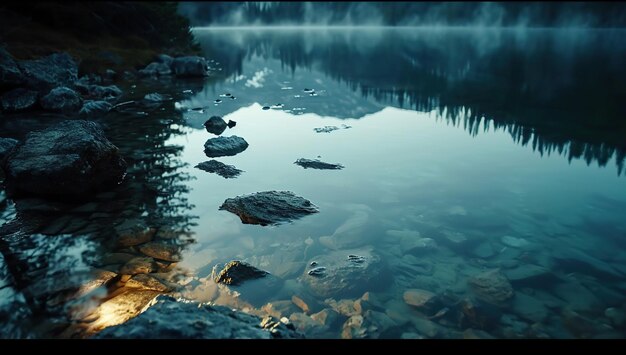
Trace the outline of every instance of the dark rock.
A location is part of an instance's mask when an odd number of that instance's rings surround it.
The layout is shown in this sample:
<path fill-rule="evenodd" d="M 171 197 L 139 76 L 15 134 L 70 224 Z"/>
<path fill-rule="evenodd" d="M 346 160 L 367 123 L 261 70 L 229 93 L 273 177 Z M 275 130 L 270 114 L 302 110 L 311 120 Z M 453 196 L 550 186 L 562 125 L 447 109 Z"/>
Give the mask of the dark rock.
<path fill-rule="evenodd" d="M 27 84 L 31 87 L 39 91 L 45 91 L 60 86 L 71 86 L 77 81 L 78 65 L 68 53 L 56 53 L 49 56 L 35 60 L 27 60 L 21 61 L 17 64 L 21 69 L 26 79 Z"/>
<path fill-rule="evenodd" d="M 79 196 L 109 186 L 118 184 L 125 174 L 126 168 L 126 163 L 120 156 L 118 150 L 104 135 L 98 123 L 80 120 L 72 120 L 59 123 L 41 131 L 32 132 L 27 135 L 25 141 L 5 162 L 6 184 L 9 191 L 60 197 Z"/>
<path fill-rule="evenodd" d="M 37 101 L 38 93 L 35 91 L 29 90 L 22 88 L 17 88 L 2 95 L 1 99 L 2 110 L 5 112 L 13 112 L 24 111 L 32 108 L 36 105 Z"/>
<path fill-rule="evenodd" d="M 177 262 L 181 260 L 178 247 L 174 245 L 170 245 L 156 242 L 150 242 L 141 246 L 139 249 L 143 254 L 150 256 L 156 259 L 164 260 L 166 261 Z"/>
<path fill-rule="evenodd" d="M 301 158 L 297 160 L 294 164 L 298 165 L 306 169 L 308 168 L 324 170 L 339 170 L 344 168 L 344 166 L 340 164 L 335 164 L 323 162 L 319 160 L 313 160 Z"/>
<path fill-rule="evenodd" d="M 469 286 L 479 299 L 495 305 L 501 305 L 513 297 L 514 292 L 509 282 L 499 269 L 496 269 L 487 271 L 470 278 L 468 281 Z"/>
<path fill-rule="evenodd" d="M 231 128 L 235 127 L 236 126 L 236 122 L 231 120 L 229 120 L 227 124 L 228 127 Z"/>
<path fill-rule="evenodd" d="M 129 219 L 120 224 L 115 226 L 114 230 L 118 237 L 117 240 L 117 244 L 122 247 L 127 247 L 142 244 L 151 241 L 157 231 L 153 228 L 150 228 L 139 220 L 133 219 Z"/>
<path fill-rule="evenodd" d="M 224 267 L 215 278 L 215 283 L 222 283 L 228 285 L 238 285 L 245 281 L 260 278 L 265 276 L 269 273 L 258 269 L 244 262 L 235 260 L 228 263 Z"/>
<path fill-rule="evenodd" d="M 277 225 L 284 222 L 288 222 L 318 212 L 317 207 L 307 200 L 288 191 L 265 191 L 228 199 L 218 208 L 221 210 L 226 210 L 239 216 L 243 224 Z"/>
<path fill-rule="evenodd" d="M 271 108 L 268 106 L 264 106 L 263 105 L 262 110 L 268 110 Z"/>
<path fill-rule="evenodd" d="M 146 102 L 151 103 L 157 103 L 166 101 L 171 100 L 171 96 L 170 98 L 169 95 L 164 95 L 157 93 L 151 93 L 145 95 L 143 100 Z"/>
<path fill-rule="evenodd" d="M 159 54 L 161 55 L 157 55 L 156 60 L 157 63 L 162 63 L 168 66 L 169 67 L 171 66 L 174 60 L 174 58 L 168 55 L 164 54 Z"/>
<path fill-rule="evenodd" d="M 460 313 L 460 325 L 463 329 L 468 326 L 475 327 L 482 329 L 491 329 L 497 326 L 502 314 L 498 307 L 490 304 L 475 301 L 469 298 L 465 298 L 459 303 Z"/>
<path fill-rule="evenodd" d="M 235 178 L 241 174 L 242 170 L 237 169 L 235 166 L 225 164 L 215 160 L 210 160 L 201 163 L 195 166 L 195 167 L 210 173 L 215 173 L 225 178 Z"/>
<path fill-rule="evenodd" d="M 105 72 L 104 77 L 106 80 L 113 81 L 117 76 L 117 72 L 111 69 L 107 69 Z"/>
<path fill-rule="evenodd" d="M 171 65 L 171 69 L 174 74 L 178 77 L 203 77 L 208 75 L 207 71 L 208 67 L 205 59 L 201 57 L 195 56 L 188 56 L 184 57 L 179 57 L 174 59 Z"/>
<path fill-rule="evenodd" d="M 113 107 L 113 105 L 106 101 L 100 101 L 88 100 L 84 102 L 82 107 L 79 112 L 79 115 L 86 117 L 96 117 L 101 116 L 105 114 L 110 111 Z"/>
<path fill-rule="evenodd" d="M 56 112 L 69 113 L 77 112 L 82 107 L 82 98 L 77 92 L 67 87 L 58 87 L 53 89 L 46 95 L 41 98 L 40 103 L 43 109 Z"/>
<path fill-rule="evenodd" d="M 156 267 L 152 258 L 146 257 L 135 257 L 122 266 L 119 273 L 125 275 L 147 274 L 155 271 Z"/>
<path fill-rule="evenodd" d="M 204 124 L 205 127 L 208 132 L 217 135 L 219 135 L 224 132 L 224 131 L 228 126 L 227 124 L 221 117 L 217 116 L 213 116 L 207 120 Z"/>
<path fill-rule="evenodd" d="M 19 143 L 17 140 L 10 138 L 0 138 L 0 162 L 1 164 L 4 160 L 13 150 L 18 144 Z"/>
<path fill-rule="evenodd" d="M 324 276 L 326 269 L 325 267 L 316 267 L 308 271 L 308 275 L 318 277 Z M 314 262 L 312 262 L 311 265 L 314 266 L 316 266 L 312 264 L 317 264 Z"/>
<path fill-rule="evenodd" d="M 304 338 L 301 334 L 295 331 L 292 326 L 277 321 L 270 317 L 264 319 L 241 312 L 234 311 L 222 306 L 212 306 L 200 304 L 196 302 L 178 302 L 174 298 L 166 296 L 158 296 L 154 305 L 136 317 L 122 324 L 107 328 L 98 334 L 95 338 L 99 338 L 174 339 L 259 339 L 284 338 Z"/>
<path fill-rule="evenodd" d="M 0 85 L 3 87 L 12 87 L 20 85 L 24 83 L 23 75 L 20 69 L 12 56 L 2 47 L 0 47 Z"/>
<path fill-rule="evenodd" d="M 88 88 L 88 93 L 89 97 L 95 100 L 115 101 L 120 98 L 123 92 L 120 88 L 115 85 L 104 86 L 96 85 L 90 85 Z"/>
<path fill-rule="evenodd" d="M 553 274 L 547 268 L 540 266 L 529 264 L 523 264 L 516 268 L 505 271 L 504 274 L 511 283 L 516 286 L 545 286 L 550 285 L 558 278 Z"/>
<path fill-rule="evenodd" d="M 204 153 L 209 157 L 233 156 L 246 150 L 249 145 L 243 138 L 236 136 L 231 136 L 229 137 L 222 137 L 212 138 L 206 141 L 204 145 L 205 148 Z"/>
<path fill-rule="evenodd" d="M 317 296 L 325 298 L 352 298 L 360 296 L 366 291 L 371 291 L 386 286 L 391 279 L 386 272 L 386 265 L 379 256 L 368 249 L 360 249 L 356 250 L 345 250 L 335 251 L 325 255 L 319 255 L 314 258 L 321 267 L 325 267 L 324 271 L 321 275 L 313 276 L 309 274 L 309 270 L 307 268 L 301 278 L 310 291 Z M 363 258 L 358 260 L 347 257 L 352 254 Z"/>
<path fill-rule="evenodd" d="M 143 69 L 138 70 L 139 75 L 147 77 L 151 77 L 164 76 L 171 75 L 172 73 L 170 66 L 164 63 L 152 62 Z"/>

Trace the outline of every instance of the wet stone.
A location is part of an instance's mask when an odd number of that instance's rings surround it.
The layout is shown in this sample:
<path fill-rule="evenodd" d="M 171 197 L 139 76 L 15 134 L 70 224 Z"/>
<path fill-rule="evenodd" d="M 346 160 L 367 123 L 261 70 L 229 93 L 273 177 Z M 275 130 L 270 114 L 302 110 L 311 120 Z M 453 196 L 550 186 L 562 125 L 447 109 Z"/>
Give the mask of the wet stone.
<path fill-rule="evenodd" d="M 201 163 L 195 166 L 197 168 L 210 173 L 214 173 L 227 179 L 230 178 L 235 178 L 239 176 L 243 171 L 238 169 L 232 165 L 227 165 L 218 161 L 214 160 L 210 160 Z"/>
<path fill-rule="evenodd" d="M 427 304 L 434 302 L 437 298 L 436 294 L 429 291 L 418 289 L 411 289 L 404 292 L 403 297 L 404 301 L 408 304 L 415 307 L 419 308 L 423 308 L 427 306 Z"/>
<path fill-rule="evenodd" d="M 155 271 L 154 259 L 147 257 L 135 257 L 122 266 L 119 273 L 125 275 L 147 274 Z"/>
<path fill-rule="evenodd" d="M 244 262 L 235 260 L 228 263 L 224 267 L 215 278 L 215 283 L 222 283 L 228 285 L 238 285 L 248 280 L 261 278 L 269 274 L 268 273 L 258 269 Z"/>
<path fill-rule="evenodd" d="M 42 97 L 40 101 L 41 107 L 45 110 L 64 113 L 66 114 L 78 112 L 82 106 L 83 101 L 80 95 L 75 91 L 67 87 L 58 87 L 53 89 L 46 95 Z"/>
<path fill-rule="evenodd" d="M 22 88 L 17 88 L 6 93 L 1 96 L 0 100 L 3 112 L 14 112 L 25 111 L 34 108 L 37 103 L 38 93 L 35 91 L 29 90 Z"/>
<path fill-rule="evenodd" d="M 223 133 L 228 126 L 228 124 L 219 116 L 211 116 L 204 124 L 205 129 L 210 133 L 217 135 L 219 135 Z"/>
<path fill-rule="evenodd" d="M 468 281 L 470 288 L 476 295 L 480 299 L 486 302 L 498 305 L 501 305 L 508 301 L 515 294 L 509 281 L 499 269 L 495 269 L 493 270 L 487 271 L 472 277 Z"/>
<path fill-rule="evenodd" d="M 231 128 L 235 127 L 237 123 L 236 122 L 236 121 L 229 120 L 227 124 L 228 127 Z"/>
<path fill-rule="evenodd" d="M 225 210 L 238 215 L 244 224 L 276 225 L 298 219 L 310 214 L 317 213 L 318 209 L 311 202 L 288 191 L 265 191 L 228 199 L 220 206 L 219 210 Z"/>
<path fill-rule="evenodd" d="M 212 138 L 206 141 L 204 145 L 205 150 L 204 151 L 206 156 L 210 157 L 233 156 L 240 153 L 244 151 L 248 148 L 249 144 L 243 138 L 236 136 L 232 136 L 228 137 L 222 137 Z"/>
<path fill-rule="evenodd" d="M 166 285 L 162 282 L 154 277 L 146 274 L 139 274 L 132 277 L 125 283 L 125 287 L 134 288 L 138 288 L 152 290 L 162 292 L 168 292 L 172 289 Z"/>
<path fill-rule="evenodd" d="M 114 228 L 118 236 L 117 243 L 119 246 L 126 247 L 138 245 L 151 241 L 156 231 L 154 228 L 147 227 L 142 221 L 133 219 L 134 220 L 127 220 Z"/>
<path fill-rule="evenodd" d="M 344 166 L 340 164 L 335 164 L 323 162 L 318 159 L 314 160 L 306 159 L 302 158 L 293 163 L 306 169 L 309 168 L 321 170 L 339 170 L 344 168 Z"/>
<path fill-rule="evenodd" d="M 19 142 L 17 140 L 10 138 L 0 138 L 0 163 L 16 148 Z"/>
<path fill-rule="evenodd" d="M 140 252 L 148 256 L 158 259 L 173 262 L 177 262 L 181 260 L 181 257 L 179 253 L 179 247 L 175 245 L 164 244 L 157 242 L 149 242 L 139 247 Z"/>
<path fill-rule="evenodd" d="M 100 101 L 88 100 L 84 102 L 82 107 L 79 112 L 79 115 L 85 117 L 96 117 L 101 116 L 105 114 L 110 111 L 113 107 L 113 105 L 106 101 Z"/>

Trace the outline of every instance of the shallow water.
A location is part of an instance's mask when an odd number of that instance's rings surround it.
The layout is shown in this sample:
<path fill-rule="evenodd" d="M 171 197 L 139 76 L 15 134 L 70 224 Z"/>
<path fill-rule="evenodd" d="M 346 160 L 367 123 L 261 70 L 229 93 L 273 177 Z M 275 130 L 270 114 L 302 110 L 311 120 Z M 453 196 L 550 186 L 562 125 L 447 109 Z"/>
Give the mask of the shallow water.
<path fill-rule="evenodd" d="M 231 306 L 254 314 L 286 317 L 309 337 L 458 338 L 490 335 L 500 338 L 556 338 L 625 337 L 626 292 L 626 182 L 623 171 L 626 148 L 626 76 L 622 64 L 626 58 L 626 39 L 622 31 L 506 30 L 397 30 L 219 31 L 195 30 L 206 57 L 214 60 L 214 76 L 205 80 L 142 81 L 120 84 L 130 100 L 149 92 L 170 93 L 174 99 L 155 109 L 129 108 L 127 113 L 112 113 L 101 119 L 109 136 L 131 163 L 127 179 L 113 194 L 59 207 L 53 220 L 68 219 L 81 226 L 51 228 L 51 221 L 3 234 L 3 265 L 18 265 L 3 269 L 2 310 L 19 309 L 27 316 L 4 314 L 10 327 L 4 336 L 82 336 L 123 321 L 140 311 L 156 293 L 108 283 L 82 299 L 71 293 L 57 302 L 60 292 L 43 281 L 53 278 L 83 285 L 93 267 L 117 272 L 119 265 L 101 261 L 101 256 L 118 249 L 109 241 L 110 226 L 129 218 L 160 229 L 155 238 L 183 247 L 183 261 L 156 275 L 180 286 L 173 294 L 187 298 Z M 321 212 L 281 226 L 244 225 L 236 215 L 217 209 L 226 198 L 267 190 L 286 190 L 310 200 Z M 349 295 L 318 296 L 307 284 L 310 261 L 332 262 L 349 254 L 376 255 L 381 261 L 369 276 L 346 280 L 358 290 Z M 204 160 L 203 143 L 213 136 L 201 125 L 213 114 L 238 123 L 221 134 L 242 136 L 250 145 L 242 154 L 215 159 L 244 171 L 237 179 L 226 179 L 193 167 Z M 277 281 L 253 280 L 239 287 L 217 286 L 210 277 L 214 266 L 237 258 L 279 277 Z M 511 282 L 515 296 L 502 306 L 479 300 L 468 283 L 476 275 L 499 268 Z M 48 125 L 52 118 L 4 118 L 2 128 L 17 138 L 27 129 Z M 440 296 L 436 306 L 419 308 L 405 303 L 406 290 L 420 289 Z M 300 157 L 344 165 L 342 170 L 307 170 L 293 163 Z M 23 221 L 36 218 L 7 199 L 3 218 L 9 222 L 17 211 Z M 335 323 L 310 315 L 327 309 L 340 312 Z M 541 277 L 519 277 L 530 265 L 543 267 Z M 293 295 L 305 301 L 307 312 L 296 306 Z M 316 129 L 335 125 L 337 130 L 316 133 Z M 43 266 L 36 266 L 32 255 L 41 255 Z M 58 243 L 40 243 L 50 237 Z M 131 302 L 122 297 L 134 292 Z M 85 317 L 92 309 L 98 316 Z"/>

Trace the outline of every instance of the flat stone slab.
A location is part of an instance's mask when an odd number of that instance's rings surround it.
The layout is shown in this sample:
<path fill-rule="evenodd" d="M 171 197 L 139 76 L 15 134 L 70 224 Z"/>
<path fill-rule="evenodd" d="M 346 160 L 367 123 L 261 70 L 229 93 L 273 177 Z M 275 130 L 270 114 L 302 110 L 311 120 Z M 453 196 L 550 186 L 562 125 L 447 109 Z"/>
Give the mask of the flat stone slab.
<path fill-rule="evenodd" d="M 227 199 L 218 209 L 225 210 L 238 215 L 244 224 L 276 225 L 298 219 L 310 214 L 319 212 L 317 207 L 308 200 L 298 196 L 291 192 L 287 191 L 266 191 L 240 196 Z"/>
<path fill-rule="evenodd" d="M 340 164 L 335 164 L 323 162 L 319 160 L 313 160 L 302 158 L 293 163 L 306 169 L 309 168 L 321 170 L 339 170 L 344 168 L 344 166 Z"/>
<path fill-rule="evenodd" d="M 225 164 L 215 160 L 211 160 L 200 163 L 194 167 L 205 171 L 210 173 L 214 173 L 223 177 L 227 179 L 230 178 L 235 178 L 239 176 L 243 171 L 238 169 L 234 166 Z"/>

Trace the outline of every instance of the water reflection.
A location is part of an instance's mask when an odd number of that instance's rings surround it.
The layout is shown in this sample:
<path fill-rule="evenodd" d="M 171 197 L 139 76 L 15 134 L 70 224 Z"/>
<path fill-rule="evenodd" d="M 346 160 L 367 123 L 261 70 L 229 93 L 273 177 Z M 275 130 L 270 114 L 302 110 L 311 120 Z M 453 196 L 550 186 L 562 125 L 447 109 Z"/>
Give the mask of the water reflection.
<path fill-rule="evenodd" d="M 353 97 L 344 90 L 332 94 L 332 108 L 324 107 L 324 103 L 305 105 L 307 110 L 326 116 L 358 118 L 381 109 L 368 98 L 374 98 L 376 103 L 428 112 L 435 110 L 453 125 L 462 120 L 465 128 L 472 134 L 488 129 L 502 129 L 508 131 L 517 143 L 530 145 L 541 154 L 557 153 L 571 159 L 581 159 L 604 166 L 614 157 L 620 174 L 623 169 L 626 147 L 622 138 L 626 132 L 624 117 L 626 108 L 619 103 L 626 99 L 625 72 L 622 64 L 626 58 L 626 41 L 623 31 L 545 30 L 390 29 L 386 30 L 304 31 L 213 31 L 200 29 L 195 32 L 204 49 L 224 66 L 224 75 L 235 81 L 242 75 L 243 63 L 259 57 L 266 64 L 277 58 L 281 68 L 267 68 L 277 73 L 288 67 L 292 75 L 281 75 L 281 81 L 289 81 L 283 87 L 293 86 L 305 82 L 316 85 L 310 71 L 320 71 L 334 81 L 342 82 L 363 98 Z M 264 92 L 272 104 L 286 96 Z"/>

